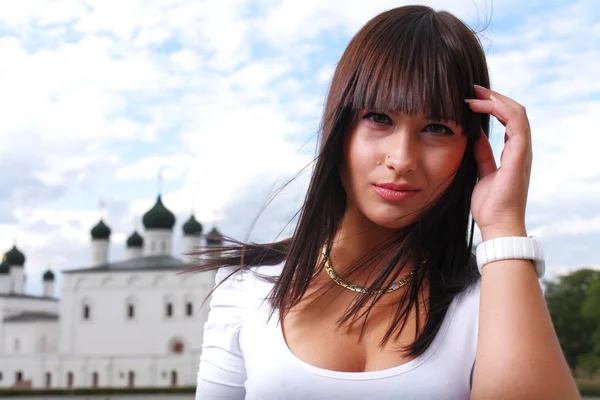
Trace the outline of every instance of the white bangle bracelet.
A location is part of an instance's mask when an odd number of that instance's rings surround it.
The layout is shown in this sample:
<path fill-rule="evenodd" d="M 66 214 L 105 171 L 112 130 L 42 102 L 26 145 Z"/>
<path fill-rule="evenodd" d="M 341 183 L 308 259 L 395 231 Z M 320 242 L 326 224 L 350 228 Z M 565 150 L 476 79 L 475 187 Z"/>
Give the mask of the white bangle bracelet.
<path fill-rule="evenodd" d="M 480 275 L 482 272 L 482 268 L 487 264 L 491 262 L 500 260 L 519 259 L 529 260 L 533 261 L 538 279 L 543 278 L 545 271 L 545 262 L 543 250 L 540 241 L 533 237 L 502 237 L 483 242 L 477 246 L 476 253 L 477 264 Z"/>

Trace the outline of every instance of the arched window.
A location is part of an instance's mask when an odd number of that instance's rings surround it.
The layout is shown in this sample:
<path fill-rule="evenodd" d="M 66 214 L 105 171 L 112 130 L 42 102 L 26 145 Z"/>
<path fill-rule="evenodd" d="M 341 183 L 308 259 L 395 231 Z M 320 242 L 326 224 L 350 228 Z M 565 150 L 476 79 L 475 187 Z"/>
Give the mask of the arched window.
<path fill-rule="evenodd" d="M 17 371 L 15 374 L 15 383 L 20 383 L 23 379 L 23 372 L 21 371 Z"/>
<path fill-rule="evenodd" d="M 96 388 L 97 387 L 99 386 L 99 376 L 98 372 L 93 372 L 92 377 L 92 387 Z"/>
<path fill-rule="evenodd" d="M 163 300 L 164 304 L 165 316 L 167 319 L 175 317 L 175 308 L 177 301 L 176 302 L 177 298 L 174 295 L 169 293 L 169 294 L 165 295 L 165 296 Z"/>
<path fill-rule="evenodd" d="M 51 372 L 46 372 L 45 375 L 45 388 L 51 388 L 51 379 L 52 377 Z"/>
<path fill-rule="evenodd" d="M 166 248 L 167 246 L 166 242 L 162 241 L 164 242 L 161 242 L 161 252 L 164 253 L 166 252 Z"/>
<path fill-rule="evenodd" d="M 17 337 L 14 341 L 14 351 L 17 352 L 20 350 L 20 341 Z"/>
<path fill-rule="evenodd" d="M 128 386 L 130 387 L 134 387 L 135 383 L 135 373 L 133 371 L 129 371 L 128 374 Z"/>
<path fill-rule="evenodd" d="M 178 375 L 176 370 L 172 370 L 170 376 L 171 374 L 171 381 L 170 383 L 172 387 L 173 387 L 177 386 L 178 382 Z"/>
<path fill-rule="evenodd" d="M 131 296 L 127 298 L 126 303 L 126 310 L 125 308 L 126 315 L 126 319 L 128 320 L 132 320 L 136 319 L 136 311 L 137 301 L 134 296 Z"/>
<path fill-rule="evenodd" d="M 153 241 L 151 243 L 151 252 L 153 255 L 156 251 L 156 243 L 157 242 Z"/>
<path fill-rule="evenodd" d="M 194 313 L 194 309 L 195 299 L 194 295 L 190 293 L 189 293 L 185 295 L 184 300 L 184 305 L 185 307 L 184 312 L 187 317 L 192 317 Z"/>
<path fill-rule="evenodd" d="M 73 372 L 69 371 L 67 374 L 67 387 L 69 388 L 73 387 L 74 381 L 74 376 Z"/>
<path fill-rule="evenodd" d="M 92 315 L 91 312 L 91 303 L 92 303 L 90 298 L 87 297 L 82 299 L 81 304 L 81 318 L 83 321 L 87 321 L 91 320 Z"/>

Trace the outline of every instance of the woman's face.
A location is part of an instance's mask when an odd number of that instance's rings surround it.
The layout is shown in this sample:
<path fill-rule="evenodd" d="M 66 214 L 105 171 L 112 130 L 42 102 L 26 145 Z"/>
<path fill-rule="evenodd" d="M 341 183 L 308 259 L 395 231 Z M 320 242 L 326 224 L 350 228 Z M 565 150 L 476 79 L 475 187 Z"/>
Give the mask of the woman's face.
<path fill-rule="evenodd" d="M 361 214 L 371 222 L 387 228 L 400 228 L 419 219 L 421 210 L 432 203 L 450 184 L 461 162 L 467 143 L 467 137 L 463 135 L 462 128 L 452 121 L 434 121 L 422 115 L 412 115 L 361 111 L 358 115 L 355 123 L 345 138 L 344 151 L 344 163 L 341 167 L 341 179 L 348 198 L 347 212 Z"/>

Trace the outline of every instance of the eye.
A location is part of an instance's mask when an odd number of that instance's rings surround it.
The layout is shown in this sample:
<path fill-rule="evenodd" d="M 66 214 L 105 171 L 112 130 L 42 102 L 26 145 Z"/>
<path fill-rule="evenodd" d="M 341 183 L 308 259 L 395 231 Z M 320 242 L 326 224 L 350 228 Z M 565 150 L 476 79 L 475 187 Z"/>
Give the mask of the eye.
<path fill-rule="evenodd" d="M 437 135 L 453 135 L 454 133 L 451 129 L 444 125 L 440 124 L 429 124 L 423 129 L 429 132 L 433 133 Z"/>
<path fill-rule="evenodd" d="M 379 113 L 369 112 L 362 117 L 362 119 L 377 125 L 392 125 L 392 121 L 391 118 L 386 115 L 387 114 Z"/>

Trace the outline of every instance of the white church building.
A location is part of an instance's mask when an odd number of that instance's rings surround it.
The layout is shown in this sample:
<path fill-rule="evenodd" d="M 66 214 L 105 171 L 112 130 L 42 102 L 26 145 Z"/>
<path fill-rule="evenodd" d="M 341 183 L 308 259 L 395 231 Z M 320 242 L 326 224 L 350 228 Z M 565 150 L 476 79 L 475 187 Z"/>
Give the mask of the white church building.
<path fill-rule="evenodd" d="M 148 387 L 195 386 L 204 326 L 208 311 L 208 303 L 200 307 L 214 284 L 214 272 L 182 274 L 181 269 L 190 266 L 191 259 L 173 257 L 171 250 L 176 217 L 164 205 L 159 195 L 156 203 L 143 217 L 143 237 L 136 231 L 127 239 L 127 260 L 109 262 L 111 230 L 102 219 L 91 231 L 92 266 L 63 271 L 59 297 L 55 295 L 54 273 L 48 269 L 43 276 L 43 296 L 24 294 L 25 270 L 25 256 L 15 246 L 5 254 L 0 269 L 0 387 L 67 388 L 90 387 Z M 209 234 L 202 234 L 202 226 L 192 215 L 183 226 L 184 253 L 202 246 L 219 245 L 222 237 L 215 227 Z"/>

